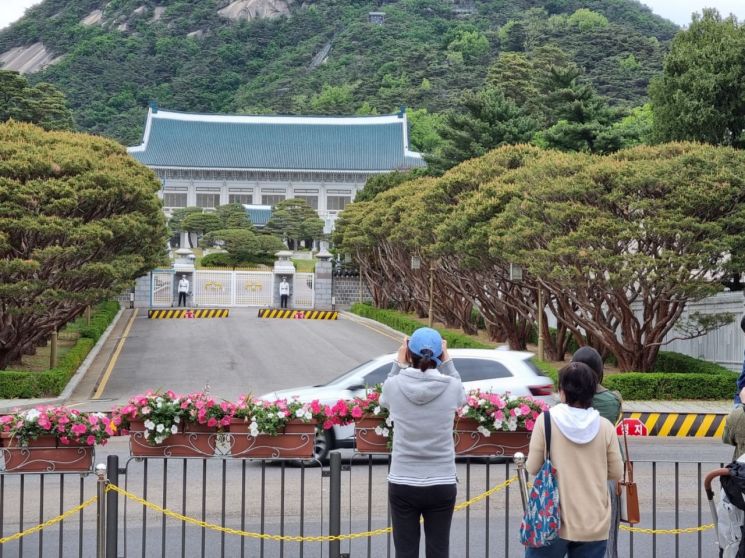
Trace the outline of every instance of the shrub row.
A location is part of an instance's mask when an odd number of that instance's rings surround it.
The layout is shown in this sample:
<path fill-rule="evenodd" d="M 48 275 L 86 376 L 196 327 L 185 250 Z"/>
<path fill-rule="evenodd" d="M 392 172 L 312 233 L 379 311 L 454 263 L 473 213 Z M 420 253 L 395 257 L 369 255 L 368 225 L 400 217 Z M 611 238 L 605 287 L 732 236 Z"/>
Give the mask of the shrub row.
<path fill-rule="evenodd" d="M 422 327 L 422 323 L 403 313 L 393 310 L 375 308 L 369 304 L 363 303 L 357 303 L 352 305 L 351 312 L 358 315 L 375 320 L 401 332 L 407 335 L 411 335 L 416 329 Z M 449 348 L 467 348 L 490 349 L 491 347 L 467 335 L 446 330 L 438 329 L 441 335 L 447 342 Z"/>
<path fill-rule="evenodd" d="M 115 317 L 119 309 L 119 303 L 115 301 L 107 301 L 96 306 L 92 313 L 90 326 L 86 324 L 84 318 L 79 318 L 74 322 L 68 325 L 67 330 L 78 331 L 80 336 L 76 343 L 59 359 L 58 364 L 55 368 L 41 372 L 4 370 L 0 372 L 0 399 L 53 397 L 60 394 L 97 341 Z"/>
<path fill-rule="evenodd" d="M 687 374 L 732 374 L 732 371 L 717 364 L 698 359 L 687 355 L 673 352 L 664 352 L 659 352 L 653 368 L 652 372 L 663 372 Z"/>

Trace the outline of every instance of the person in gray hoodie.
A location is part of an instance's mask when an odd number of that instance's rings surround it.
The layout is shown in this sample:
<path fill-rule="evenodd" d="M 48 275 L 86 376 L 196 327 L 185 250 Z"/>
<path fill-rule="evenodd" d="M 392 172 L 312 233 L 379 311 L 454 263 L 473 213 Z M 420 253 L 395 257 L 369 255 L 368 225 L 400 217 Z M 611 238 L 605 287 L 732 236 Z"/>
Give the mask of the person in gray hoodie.
<path fill-rule="evenodd" d="M 421 328 L 413 333 L 411 339 L 405 340 L 398 352 L 397 360 L 383 386 L 380 401 L 381 406 L 388 408 L 393 424 L 392 460 L 388 478 L 394 544 L 397 558 L 418 558 L 421 532 L 420 519 L 424 520 L 426 558 L 448 558 L 451 521 L 457 493 L 453 429 L 456 410 L 466 402 L 465 392 L 458 373 L 447 352 L 446 344 L 435 329 Z"/>

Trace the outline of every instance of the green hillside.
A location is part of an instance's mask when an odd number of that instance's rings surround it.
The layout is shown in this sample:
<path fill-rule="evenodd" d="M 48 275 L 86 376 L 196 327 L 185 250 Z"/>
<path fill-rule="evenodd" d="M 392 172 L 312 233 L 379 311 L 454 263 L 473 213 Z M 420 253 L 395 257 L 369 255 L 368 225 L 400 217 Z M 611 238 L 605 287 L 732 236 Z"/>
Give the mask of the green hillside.
<path fill-rule="evenodd" d="M 678 28 L 633 0 L 461 0 L 457 5 L 443 0 L 401 0 L 394 2 L 319 0 L 299 3 L 292 0 L 254 0 L 269 11 L 289 5 L 289 15 L 248 21 L 230 19 L 218 13 L 230 0 L 44 0 L 20 21 L 0 33 L 0 53 L 40 42 L 58 62 L 28 76 L 32 82 L 47 81 L 57 85 L 69 99 L 79 129 L 110 136 L 128 145 L 139 143 L 148 99 L 157 99 L 161 106 L 184 111 L 227 112 L 338 113 L 393 112 L 401 105 L 439 113 L 456 105 L 463 91 L 482 87 L 499 53 L 531 50 L 550 43 L 564 50 L 582 69 L 597 91 L 616 105 L 638 105 L 645 101 L 649 77 L 660 72 L 666 45 Z M 384 25 L 367 23 L 370 11 L 386 12 Z"/>

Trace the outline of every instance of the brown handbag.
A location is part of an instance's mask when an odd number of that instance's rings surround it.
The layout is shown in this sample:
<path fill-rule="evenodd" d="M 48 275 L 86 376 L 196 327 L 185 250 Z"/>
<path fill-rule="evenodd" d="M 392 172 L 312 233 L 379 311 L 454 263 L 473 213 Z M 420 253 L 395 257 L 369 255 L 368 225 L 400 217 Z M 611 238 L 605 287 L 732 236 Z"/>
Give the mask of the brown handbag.
<path fill-rule="evenodd" d="M 629 458 L 629 453 L 625 427 L 623 430 L 625 451 L 624 460 L 624 472 L 623 479 L 617 483 L 617 494 L 619 498 L 619 504 L 621 521 L 632 525 L 640 523 L 640 511 L 637 487 L 633 477 L 633 464 Z"/>

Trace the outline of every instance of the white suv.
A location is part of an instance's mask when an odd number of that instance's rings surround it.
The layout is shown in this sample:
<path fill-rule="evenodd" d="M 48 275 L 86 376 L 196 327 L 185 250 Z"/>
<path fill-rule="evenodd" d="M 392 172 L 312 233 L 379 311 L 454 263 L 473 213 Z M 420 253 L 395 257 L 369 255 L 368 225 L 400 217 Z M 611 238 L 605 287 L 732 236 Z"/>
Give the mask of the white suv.
<path fill-rule="evenodd" d="M 518 396 L 532 396 L 551 405 L 555 403 L 552 380 L 544 375 L 531 360 L 533 353 L 504 350 L 464 349 L 447 349 L 467 391 L 477 389 L 498 393 L 508 393 Z M 332 405 L 340 399 L 350 400 L 357 396 L 364 396 L 365 389 L 385 381 L 397 354 L 391 353 L 373 359 L 322 385 L 293 388 L 264 394 L 261 399 L 271 400 L 296 398 L 305 402 L 315 400 Z M 354 448 L 354 425 L 333 426 L 332 431 L 320 431 L 316 439 L 315 457 L 320 461 L 324 460 L 332 449 L 345 447 Z"/>

